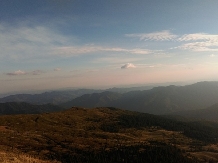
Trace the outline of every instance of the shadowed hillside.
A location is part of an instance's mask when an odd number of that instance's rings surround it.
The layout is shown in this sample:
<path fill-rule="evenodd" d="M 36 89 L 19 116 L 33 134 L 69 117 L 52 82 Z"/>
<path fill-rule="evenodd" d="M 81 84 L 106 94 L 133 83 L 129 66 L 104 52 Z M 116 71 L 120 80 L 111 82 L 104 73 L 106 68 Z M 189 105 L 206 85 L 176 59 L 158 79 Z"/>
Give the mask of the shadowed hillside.
<path fill-rule="evenodd" d="M 24 114 L 36 114 L 50 112 L 60 111 L 64 109 L 61 107 L 50 104 L 40 105 L 34 105 L 22 102 L 8 102 L 6 103 L 0 103 L 0 115 L 7 115 Z"/>
<path fill-rule="evenodd" d="M 177 112 L 172 115 L 178 115 L 188 118 L 195 119 L 199 119 L 211 121 L 215 121 L 218 122 L 218 103 L 216 104 L 215 104 L 205 109 L 193 110 L 187 111 Z"/>

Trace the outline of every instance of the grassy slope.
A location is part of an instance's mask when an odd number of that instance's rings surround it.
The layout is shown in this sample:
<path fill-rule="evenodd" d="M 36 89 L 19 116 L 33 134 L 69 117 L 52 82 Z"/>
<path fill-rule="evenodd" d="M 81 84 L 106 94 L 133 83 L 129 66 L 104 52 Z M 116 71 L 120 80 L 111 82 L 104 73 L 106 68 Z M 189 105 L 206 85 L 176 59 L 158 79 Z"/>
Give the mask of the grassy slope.
<path fill-rule="evenodd" d="M 84 109 L 82 108 L 74 108 L 58 113 L 54 113 L 35 115 L 25 115 L 3 116 L 0 117 L 0 134 L 1 144 L 8 149 L 15 149 L 30 155 L 44 159 L 54 160 L 55 159 L 64 162 L 82 162 L 88 157 L 92 162 L 96 162 L 96 158 L 100 159 L 102 156 L 112 155 L 115 153 L 123 154 L 123 151 L 129 152 L 128 146 L 134 147 L 138 153 L 134 154 L 128 154 L 129 157 L 136 155 L 141 159 L 140 152 L 141 149 L 157 152 L 157 149 L 163 152 L 170 151 L 176 151 L 173 146 L 175 146 L 181 150 L 186 151 L 186 153 L 177 152 L 172 157 L 176 156 L 180 158 L 184 155 L 189 158 L 197 154 L 202 151 L 202 147 L 206 147 L 208 138 L 206 138 L 204 142 L 197 136 L 198 140 L 191 139 L 195 136 L 191 135 L 184 136 L 177 128 L 178 125 L 180 128 L 183 123 L 170 120 L 147 114 L 143 114 L 111 108 Z M 188 126 L 198 131 L 198 126 L 191 124 L 185 124 Z M 210 130 L 217 126 L 206 125 Z M 117 151 L 117 149 L 122 149 L 124 150 Z M 101 153 L 102 151 L 106 151 L 106 153 Z M 218 149 L 213 152 L 217 153 Z M 203 153 L 207 155 L 206 151 Z"/>

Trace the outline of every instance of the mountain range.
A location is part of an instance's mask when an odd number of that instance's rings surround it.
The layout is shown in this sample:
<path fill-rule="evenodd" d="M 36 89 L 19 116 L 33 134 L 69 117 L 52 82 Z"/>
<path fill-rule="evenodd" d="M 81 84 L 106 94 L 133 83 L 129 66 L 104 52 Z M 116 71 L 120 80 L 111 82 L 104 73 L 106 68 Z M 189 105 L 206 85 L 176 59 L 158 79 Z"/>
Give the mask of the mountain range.
<path fill-rule="evenodd" d="M 85 94 L 98 92 L 102 92 L 101 90 L 85 89 L 77 89 L 79 90 L 74 90 L 56 91 L 46 92 L 38 94 L 19 94 L 11 95 L 1 98 L 0 97 L 0 101 L 1 103 L 8 102 L 24 102 L 34 104 L 49 104 L 47 103 L 57 104 L 61 103 L 66 102 L 82 95 Z"/>
<path fill-rule="evenodd" d="M 191 85 L 181 86 L 176 86 L 172 85 L 168 86 L 161 86 L 150 89 L 144 87 L 145 90 L 137 90 L 141 87 L 127 88 L 113 88 L 105 90 L 100 90 L 84 89 L 64 91 L 59 91 L 47 92 L 39 94 L 20 94 L 8 96 L 0 99 L 0 103 L 11 102 L 24 102 L 36 105 L 48 104 L 49 103 L 57 105 L 66 109 L 74 106 L 90 108 L 99 107 L 115 107 L 129 110 L 142 112 L 154 114 L 168 114 L 181 115 L 189 117 L 210 119 L 215 120 L 216 118 L 215 113 L 218 109 L 215 104 L 218 104 L 218 82 L 200 82 Z M 213 110 L 209 108 L 213 106 Z"/>
<path fill-rule="evenodd" d="M 100 93 L 106 91 L 121 93 L 124 93 L 137 90 L 147 90 L 153 88 L 153 86 L 142 86 L 140 87 L 121 88 L 117 88 L 115 87 L 103 90 L 97 89 L 76 89 L 70 90 L 72 89 L 66 90 L 52 91 L 36 94 L 18 94 L 8 95 L 1 98 L 0 99 L 0 103 L 9 102 L 24 102 L 34 104 L 45 104 L 50 103 L 55 104 L 59 104 L 70 101 L 71 100 L 77 97 L 79 97 L 85 94 Z"/>
<path fill-rule="evenodd" d="M 218 82 L 200 82 L 191 85 L 183 86 L 172 86 L 174 85 L 163 87 L 155 87 L 149 90 L 139 91 L 131 91 L 123 94 L 119 93 L 111 92 L 108 91 L 99 93 L 89 94 L 83 95 L 60 105 L 68 108 L 72 106 L 88 107 L 90 108 L 107 106 L 111 106 L 125 109 L 129 110 L 149 113 L 154 114 L 166 114 L 188 110 L 204 109 L 218 103 Z"/>

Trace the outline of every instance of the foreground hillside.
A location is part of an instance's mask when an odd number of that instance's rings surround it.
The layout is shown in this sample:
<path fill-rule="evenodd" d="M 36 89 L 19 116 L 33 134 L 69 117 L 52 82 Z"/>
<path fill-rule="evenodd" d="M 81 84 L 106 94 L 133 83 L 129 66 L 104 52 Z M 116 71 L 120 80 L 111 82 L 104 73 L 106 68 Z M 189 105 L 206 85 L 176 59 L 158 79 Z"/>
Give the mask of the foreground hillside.
<path fill-rule="evenodd" d="M 218 148 L 217 144 L 218 132 L 218 125 L 214 123 L 204 122 L 199 123 L 197 122 L 184 123 L 148 114 L 144 114 L 112 108 L 99 108 L 93 109 L 73 108 L 57 113 L 51 113 L 28 115 L 0 116 L 0 140 L 1 150 L 13 153 L 25 154 L 38 159 L 44 160 L 64 162 L 94 162 L 92 163 L 137 162 L 139 163 L 144 162 L 181 162 L 185 163 L 192 162 L 199 162 L 218 161 Z"/>
<path fill-rule="evenodd" d="M 91 108 L 96 107 L 106 107 L 110 106 L 135 111 L 137 111 L 154 114 L 167 114 L 180 111 L 188 110 L 203 109 L 213 105 L 218 102 L 218 82 L 200 82 L 191 85 L 183 86 L 174 86 L 160 87 L 156 87 L 150 90 L 138 91 L 133 91 L 126 93 L 121 94 L 112 92 L 106 92 L 91 94 L 84 95 L 76 98 L 68 102 L 61 104 L 67 108 L 74 106 L 89 107 Z"/>

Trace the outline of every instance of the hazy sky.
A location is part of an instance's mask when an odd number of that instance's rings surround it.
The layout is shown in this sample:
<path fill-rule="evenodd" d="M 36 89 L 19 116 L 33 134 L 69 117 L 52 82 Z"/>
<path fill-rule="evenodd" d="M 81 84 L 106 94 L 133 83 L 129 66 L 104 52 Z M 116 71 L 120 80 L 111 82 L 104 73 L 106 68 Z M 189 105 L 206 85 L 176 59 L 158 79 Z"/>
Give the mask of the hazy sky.
<path fill-rule="evenodd" d="M 186 81 L 218 80 L 218 0 L 0 0 L 0 93 L 23 90 L 52 89 L 71 87 L 109 87 L 118 85 L 139 84 Z"/>

